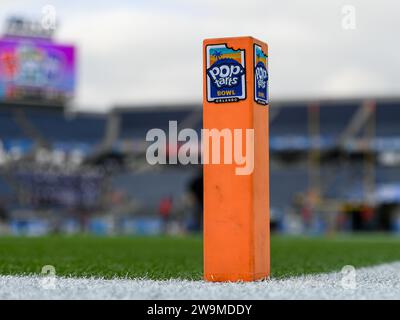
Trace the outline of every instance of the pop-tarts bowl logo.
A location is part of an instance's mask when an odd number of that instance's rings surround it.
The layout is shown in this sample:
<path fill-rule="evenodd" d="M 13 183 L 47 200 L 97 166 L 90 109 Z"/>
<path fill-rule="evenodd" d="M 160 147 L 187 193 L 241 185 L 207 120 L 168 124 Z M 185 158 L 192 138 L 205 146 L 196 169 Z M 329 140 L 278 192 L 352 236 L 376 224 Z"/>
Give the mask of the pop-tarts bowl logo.
<path fill-rule="evenodd" d="M 257 103 L 265 105 L 268 104 L 268 72 L 267 67 L 268 59 L 267 55 L 263 52 L 261 47 L 255 44 L 254 49 L 254 74 L 255 100 Z"/>
<path fill-rule="evenodd" d="M 207 98 L 209 102 L 214 102 L 218 103 L 225 102 L 235 102 L 246 98 L 246 94 L 245 81 L 244 50 L 234 50 L 223 44 L 221 45 L 211 45 L 207 46 L 207 68 L 206 72 L 207 76 Z"/>
<path fill-rule="evenodd" d="M 212 67 L 207 70 L 208 75 L 211 77 L 211 80 L 216 87 L 221 89 L 226 87 L 231 88 L 236 87 L 240 81 L 240 79 L 244 72 L 244 68 L 236 60 L 230 59 L 222 59 L 215 62 Z"/>
<path fill-rule="evenodd" d="M 262 62 L 258 62 L 255 69 L 256 83 L 257 87 L 260 89 L 266 89 L 267 85 L 268 76 L 266 67 L 265 66 Z"/>

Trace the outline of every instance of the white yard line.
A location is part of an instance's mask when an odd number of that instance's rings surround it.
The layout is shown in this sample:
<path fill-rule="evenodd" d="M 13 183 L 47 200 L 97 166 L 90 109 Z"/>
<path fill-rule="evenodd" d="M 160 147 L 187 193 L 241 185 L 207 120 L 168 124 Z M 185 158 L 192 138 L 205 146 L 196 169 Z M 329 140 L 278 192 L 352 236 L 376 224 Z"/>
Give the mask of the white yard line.
<path fill-rule="evenodd" d="M 208 283 L 201 281 L 176 280 L 160 281 L 137 279 L 130 280 L 118 279 L 109 280 L 84 278 L 56 278 L 53 283 L 51 279 L 45 279 L 35 276 L 0 276 L 0 299 L 400 299 L 400 261 L 371 267 L 356 269 L 355 283 L 352 283 L 352 276 L 347 274 L 348 280 L 342 280 L 344 275 L 340 272 L 305 276 L 296 277 L 280 280 L 273 279 L 266 281 L 251 283 Z M 357 288 L 350 289 L 355 284 Z"/>

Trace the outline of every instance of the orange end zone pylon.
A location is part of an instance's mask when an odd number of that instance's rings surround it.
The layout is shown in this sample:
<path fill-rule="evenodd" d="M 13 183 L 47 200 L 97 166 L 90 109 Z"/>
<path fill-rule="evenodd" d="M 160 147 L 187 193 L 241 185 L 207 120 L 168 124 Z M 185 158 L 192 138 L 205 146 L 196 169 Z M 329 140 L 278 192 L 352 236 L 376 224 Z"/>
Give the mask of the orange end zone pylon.
<path fill-rule="evenodd" d="M 205 131 L 215 129 L 225 133 L 220 135 L 219 146 L 211 135 L 203 132 L 204 176 L 204 278 L 208 281 L 252 281 L 269 277 L 270 273 L 269 189 L 269 153 L 268 110 L 269 106 L 268 95 L 268 48 L 266 44 L 251 37 L 238 37 L 232 38 L 206 39 L 203 44 L 204 64 L 203 113 Z M 239 160 L 244 158 L 237 157 L 238 150 L 247 156 L 247 164 Z M 215 152 L 219 152 L 220 163 L 214 160 Z M 234 146 L 226 153 L 231 139 Z M 240 135 L 242 144 L 236 144 Z M 253 143 L 253 150 L 248 146 Z"/>

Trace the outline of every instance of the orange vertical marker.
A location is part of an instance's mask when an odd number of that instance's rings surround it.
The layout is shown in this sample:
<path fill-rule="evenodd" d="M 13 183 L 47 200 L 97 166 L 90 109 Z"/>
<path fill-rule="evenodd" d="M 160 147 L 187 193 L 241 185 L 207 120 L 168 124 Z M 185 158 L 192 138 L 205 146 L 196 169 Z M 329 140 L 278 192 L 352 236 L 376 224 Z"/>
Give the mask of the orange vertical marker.
<path fill-rule="evenodd" d="M 269 184 L 268 79 L 268 48 L 266 44 L 251 37 L 238 37 L 232 38 L 206 39 L 203 44 L 204 62 L 203 114 L 204 122 L 203 142 L 204 184 L 204 279 L 210 281 L 251 281 L 267 278 L 270 274 Z"/>

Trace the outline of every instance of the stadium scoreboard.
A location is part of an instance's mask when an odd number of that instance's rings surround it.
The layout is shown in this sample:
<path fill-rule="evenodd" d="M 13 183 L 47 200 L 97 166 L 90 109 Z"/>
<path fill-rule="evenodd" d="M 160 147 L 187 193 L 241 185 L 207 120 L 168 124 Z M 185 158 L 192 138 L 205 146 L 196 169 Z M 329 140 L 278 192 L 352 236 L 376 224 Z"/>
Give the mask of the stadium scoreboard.
<path fill-rule="evenodd" d="M 58 44 L 52 41 L 52 30 L 40 29 L 35 23 L 14 18 L 9 20 L 4 36 L 0 40 L 0 102 L 5 103 L 42 103 L 62 106 L 66 104 L 74 97 L 76 68 L 75 63 L 75 47 L 71 45 L 64 45 Z"/>

